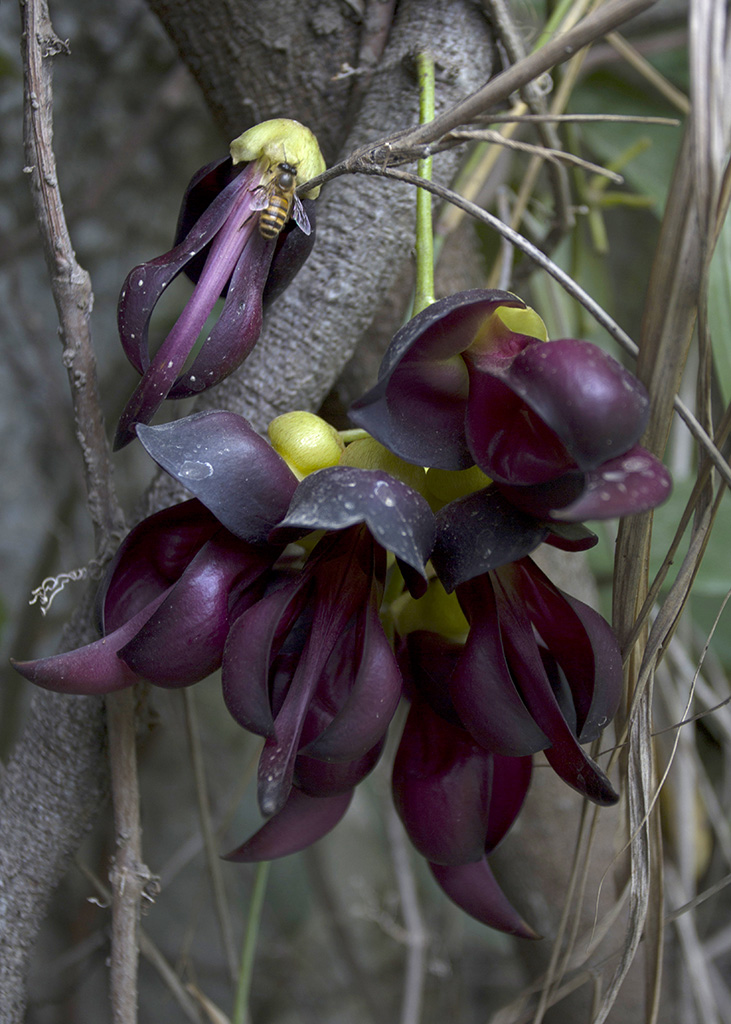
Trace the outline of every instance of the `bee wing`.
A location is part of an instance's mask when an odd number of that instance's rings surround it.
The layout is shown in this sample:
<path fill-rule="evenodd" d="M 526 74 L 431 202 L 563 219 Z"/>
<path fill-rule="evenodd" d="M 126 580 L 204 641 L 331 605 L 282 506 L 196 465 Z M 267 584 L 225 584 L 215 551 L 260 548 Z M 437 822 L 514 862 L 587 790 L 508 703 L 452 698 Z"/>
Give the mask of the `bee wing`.
<path fill-rule="evenodd" d="M 269 204 L 269 192 L 265 186 L 259 185 L 253 192 L 251 203 L 251 209 L 256 211 L 266 209 Z"/>
<path fill-rule="evenodd" d="M 292 216 L 296 224 L 305 235 L 309 236 L 311 232 L 311 226 L 308 217 L 300 200 L 295 193 L 293 200 L 293 207 Z"/>

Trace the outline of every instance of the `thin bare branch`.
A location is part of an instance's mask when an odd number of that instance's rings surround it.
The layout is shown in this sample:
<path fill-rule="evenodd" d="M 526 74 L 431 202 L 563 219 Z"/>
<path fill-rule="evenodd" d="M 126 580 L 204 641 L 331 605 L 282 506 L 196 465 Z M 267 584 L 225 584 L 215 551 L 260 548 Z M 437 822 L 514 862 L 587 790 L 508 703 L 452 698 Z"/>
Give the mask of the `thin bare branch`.
<path fill-rule="evenodd" d="M 426 970 L 425 954 L 428 938 L 420 910 L 414 877 L 405 841 L 405 832 L 390 800 L 386 807 L 387 829 L 398 887 L 404 922 L 407 948 L 407 956 L 404 987 L 401 1009 L 400 1024 L 420 1024 Z"/>
<path fill-rule="evenodd" d="M 26 0 L 21 5 L 23 24 L 25 89 L 24 130 L 25 157 L 35 212 L 59 318 L 59 331 L 63 347 L 62 358 L 70 383 L 77 437 L 84 461 L 89 511 L 94 525 L 98 551 L 110 554 L 124 527 L 113 484 L 110 456 L 101 409 L 89 322 L 93 300 L 89 275 L 77 262 L 66 223 L 58 182 L 53 146 L 52 91 L 50 58 L 68 51 L 68 44 L 57 37 L 51 24 L 46 0 Z"/>
<path fill-rule="evenodd" d="M 135 714 L 135 691 L 128 689 L 107 696 L 107 713 L 113 798 L 116 851 L 110 875 L 112 890 L 112 948 L 110 960 L 110 983 L 113 1024 L 134 1024 L 137 1020 L 137 979 L 139 952 L 138 928 L 142 894 L 153 879 L 142 863 L 140 815 L 136 757 Z"/>
<path fill-rule="evenodd" d="M 581 158 L 572 153 L 559 149 L 551 149 L 518 140 L 508 139 L 498 132 L 487 129 L 457 129 L 444 139 L 445 146 L 451 141 L 478 140 L 486 141 L 512 149 L 536 155 L 550 162 L 557 163 L 562 161 L 582 168 L 604 177 L 618 184 L 622 184 L 625 180 L 621 175 L 609 169 Z"/>
<path fill-rule="evenodd" d="M 514 93 L 547 71 L 568 60 L 579 50 L 597 40 L 654 4 L 657 0 L 611 0 L 598 10 L 590 14 L 566 33 L 557 36 L 538 50 L 495 77 L 465 99 L 455 104 L 427 124 L 393 133 L 355 151 L 347 158 L 301 186 L 300 191 L 307 191 L 345 173 L 352 173 L 354 164 L 385 168 L 416 159 L 412 154 L 413 148 L 437 141 L 454 129 L 468 124 L 494 107 L 505 101 Z M 367 173 L 364 166 L 359 166 L 361 171 Z"/>

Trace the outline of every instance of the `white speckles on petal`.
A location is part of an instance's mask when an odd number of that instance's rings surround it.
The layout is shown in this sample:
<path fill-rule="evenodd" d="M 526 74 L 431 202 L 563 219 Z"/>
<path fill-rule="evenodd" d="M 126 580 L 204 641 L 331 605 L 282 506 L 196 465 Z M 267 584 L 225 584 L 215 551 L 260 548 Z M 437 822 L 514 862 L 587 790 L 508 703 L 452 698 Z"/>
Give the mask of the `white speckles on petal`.
<path fill-rule="evenodd" d="M 628 458 L 624 461 L 623 466 L 625 473 L 644 473 L 652 469 L 652 463 L 649 458 L 641 455 L 635 455 Z"/>
<path fill-rule="evenodd" d="M 201 480 L 212 476 L 214 471 L 212 464 L 208 462 L 191 461 L 189 460 L 183 463 L 178 472 L 181 478 L 193 480 Z"/>
<path fill-rule="evenodd" d="M 384 480 L 380 480 L 376 482 L 374 489 L 374 493 L 381 502 L 388 507 L 394 507 L 396 503 L 392 490 L 388 483 Z"/>

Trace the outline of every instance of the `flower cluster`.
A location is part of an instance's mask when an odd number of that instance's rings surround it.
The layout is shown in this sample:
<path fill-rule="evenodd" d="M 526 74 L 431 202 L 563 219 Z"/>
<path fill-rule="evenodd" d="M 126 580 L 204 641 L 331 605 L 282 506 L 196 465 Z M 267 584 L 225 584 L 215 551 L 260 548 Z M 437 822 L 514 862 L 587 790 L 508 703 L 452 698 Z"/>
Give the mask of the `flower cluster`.
<path fill-rule="evenodd" d="M 443 298 L 413 319 L 392 339 L 377 384 L 351 411 L 364 436 L 345 446 L 337 432 L 309 413 L 282 417 L 269 428 L 273 446 L 236 414 L 210 411 L 160 426 L 145 426 L 149 404 L 124 420 L 156 462 L 190 491 L 192 499 L 143 520 L 122 543 L 100 590 L 100 640 L 75 651 L 15 666 L 39 686 L 71 693 L 106 693 L 143 679 L 163 687 L 189 686 L 220 667 L 225 705 L 238 724 L 264 738 L 258 776 L 258 802 L 266 823 L 228 857 L 236 862 L 269 859 L 301 850 L 333 828 L 346 811 L 356 785 L 375 767 L 402 695 L 411 703 L 393 767 L 393 797 L 409 836 L 447 896 L 480 921 L 517 935 L 535 935 L 500 891 L 487 859 L 517 818 L 530 781 L 532 756 L 540 750 L 565 783 L 600 805 L 618 799 L 607 776 L 583 749 L 611 721 L 621 696 L 621 661 L 615 637 L 601 615 L 557 589 L 528 556 L 543 541 L 571 551 L 586 548 L 596 540 L 581 520 L 622 515 L 654 507 L 667 496 L 671 481 L 661 464 L 637 444 L 646 422 L 649 401 L 640 383 L 616 361 L 583 340 L 546 341 L 540 318 L 509 292 L 475 291 Z M 215 298 L 224 278 L 209 269 L 213 248 L 196 286 Z M 159 359 L 145 367 L 140 393 L 162 372 Z M 382 605 L 397 578 L 401 614 Z M 123 299 L 121 322 L 145 316 Z M 250 202 L 251 186 L 238 177 L 233 192 Z M 228 289 L 234 303 L 239 285 L 234 273 Z"/>
<path fill-rule="evenodd" d="M 266 823 L 228 858 L 247 862 L 292 854 L 320 838 L 343 817 L 356 787 L 379 762 L 391 722 L 403 697 L 410 705 L 393 766 L 393 797 L 407 833 L 446 894 L 473 918 L 518 936 L 536 936 L 501 891 L 487 860 L 520 813 L 538 750 L 564 782 L 599 805 L 618 799 L 606 774 L 584 749 L 614 716 L 621 694 L 621 661 L 615 637 L 601 615 L 557 589 L 528 557 L 543 542 L 568 550 L 583 550 L 596 540 L 582 521 L 651 509 L 666 497 L 671 483 L 663 465 L 638 445 L 648 414 L 648 399 L 638 380 L 595 346 L 575 339 L 547 341 L 542 320 L 512 293 L 476 290 L 441 299 L 416 316 L 392 339 L 375 386 L 351 409 L 357 437 L 344 438 L 312 413 L 291 413 L 271 423 L 268 442 L 235 413 L 208 412 L 158 426 L 148 425 L 165 398 L 186 398 L 218 383 L 244 360 L 259 337 L 263 306 L 285 288 L 313 247 L 315 186 L 301 200 L 296 189 L 325 169 L 314 135 L 296 122 L 277 119 L 251 129 L 231 144 L 231 158 L 204 167 L 189 183 L 172 251 L 132 270 L 122 289 L 117 316 L 124 352 L 142 377 L 117 426 L 116 448 L 137 437 L 152 458 L 192 494 L 189 500 L 148 517 L 129 533 L 108 568 L 98 596 L 99 640 L 73 651 L 15 666 L 40 687 L 73 694 L 104 694 L 144 681 L 166 688 L 189 686 L 220 669 L 223 699 L 235 722 L 264 739 L 258 774 L 258 803 Z M 153 355 L 147 346 L 155 303 L 181 271 L 195 283 L 189 302 Z M 221 314 L 201 343 L 200 336 L 220 297 Z"/>

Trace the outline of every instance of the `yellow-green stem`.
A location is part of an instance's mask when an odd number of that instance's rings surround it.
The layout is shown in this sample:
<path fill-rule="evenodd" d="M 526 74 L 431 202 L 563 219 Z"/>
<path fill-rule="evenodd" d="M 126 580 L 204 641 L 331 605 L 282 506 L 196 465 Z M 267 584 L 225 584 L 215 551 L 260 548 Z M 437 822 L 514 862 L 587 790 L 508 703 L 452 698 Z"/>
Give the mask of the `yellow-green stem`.
<path fill-rule="evenodd" d="M 241 963 L 232 1019 L 232 1024 L 245 1024 L 249 1018 L 248 1010 L 252 978 L 253 965 L 256 949 L 260 922 L 270 865 L 268 861 L 263 861 L 257 865 L 241 957 Z"/>
<path fill-rule="evenodd" d="M 412 316 L 420 312 L 435 301 L 434 292 L 434 268 L 432 214 L 432 196 L 423 189 L 418 189 L 416 200 L 416 285 Z M 434 119 L 435 111 L 435 76 L 433 55 L 423 51 L 417 57 L 420 103 L 420 123 L 424 124 Z M 418 161 L 418 175 L 431 181 L 432 163 L 431 156 Z"/>

